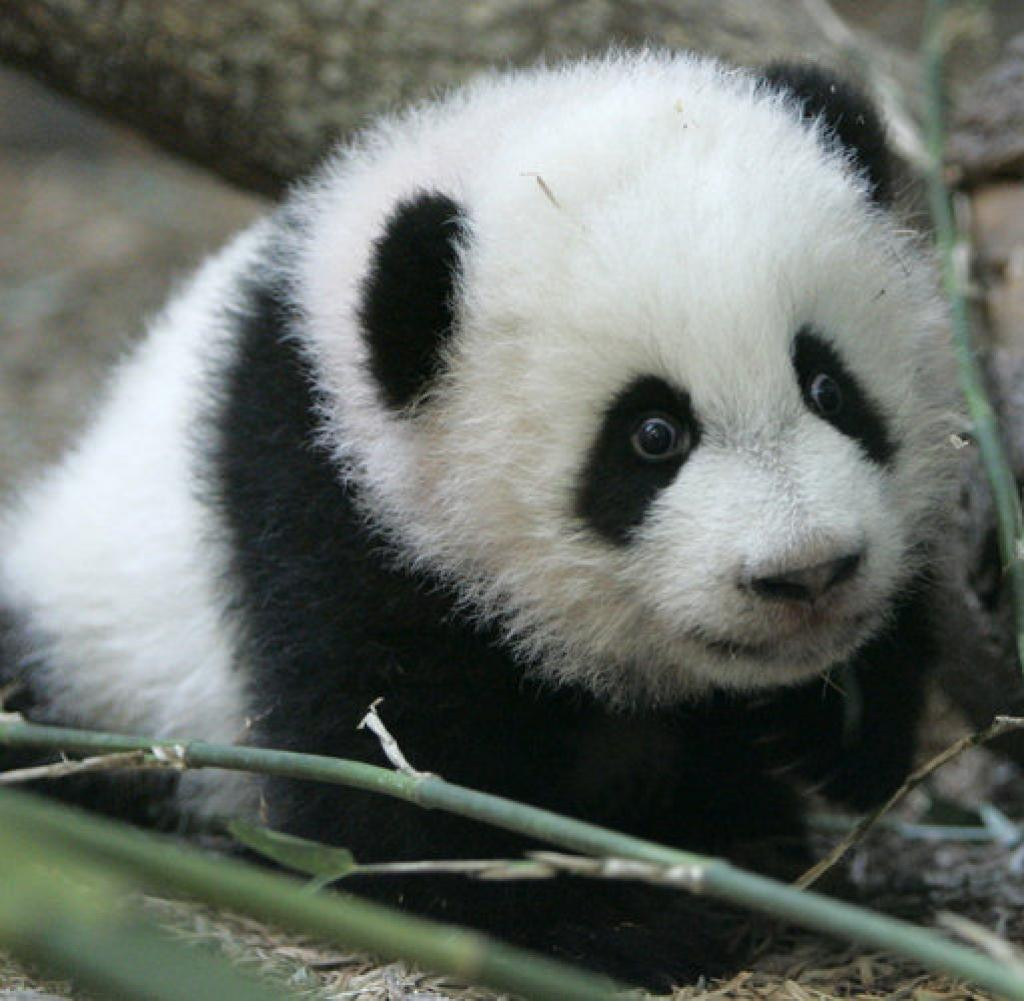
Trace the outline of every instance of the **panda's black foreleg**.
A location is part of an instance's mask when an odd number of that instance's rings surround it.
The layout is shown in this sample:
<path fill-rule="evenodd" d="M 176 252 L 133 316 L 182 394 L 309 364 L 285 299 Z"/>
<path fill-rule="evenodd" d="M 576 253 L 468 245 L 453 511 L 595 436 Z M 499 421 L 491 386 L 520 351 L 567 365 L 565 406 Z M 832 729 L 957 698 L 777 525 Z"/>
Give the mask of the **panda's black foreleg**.
<path fill-rule="evenodd" d="M 397 673 L 388 683 L 382 714 L 412 764 L 459 783 L 686 849 L 725 852 L 759 837 L 795 838 L 801 826 L 793 790 L 763 774 L 743 717 L 728 700 L 671 711 L 616 715 L 577 693 L 556 693 L 515 678 L 508 665 L 494 665 L 479 680 L 448 678 L 440 689 L 410 687 L 410 675 Z M 706 900 L 652 886 L 562 877 L 550 881 L 496 882 L 441 875 L 377 876 L 347 881 L 342 887 L 432 918 L 477 928 L 504 939 L 655 989 L 734 968 L 743 959 L 745 917 Z M 429 811 L 368 792 L 272 778 L 264 788 L 271 826 L 348 848 L 363 862 L 471 858 L 517 859 L 532 848 L 549 847 L 505 831 L 436 810 Z M 376 739 L 355 727 L 370 698 L 347 690 L 333 707 L 324 695 L 301 705 L 284 702 L 297 696 L 297 686 L 289 686 L 261 724 L 260 743 L 383 763 Z M 300 732 L 287 723 L 299 714 L 307 724 Z"/>
<path fill-rule="evenodd" d="M 479 930 L 501 940 L 656 991 L 733 970 L 744 960 L 750 937 L 750 921 L 740 912 L 687 893 L 638 883 L 616 882 L 561 876 L 548 880 L 509 881 L 481 880 L 453 875 L 421 874 L 413 876 L 370 876 L 345 880 L 337 888 L 431 919 Z M 274 781 L 267 790 L 268 803 L 303 801 L 301 817 L 289 806 L 279 821 L 271 807 L 271 823 L 314 835 L 326 825 L 335 831 L 331 841 L 351 848 L 359 860 L 408 858 L 413 860 L 463 858 L 518 859 L 529 849 L 552 847 L 458 817 L 352 790 L 321 790 L 311 785 Z"/>

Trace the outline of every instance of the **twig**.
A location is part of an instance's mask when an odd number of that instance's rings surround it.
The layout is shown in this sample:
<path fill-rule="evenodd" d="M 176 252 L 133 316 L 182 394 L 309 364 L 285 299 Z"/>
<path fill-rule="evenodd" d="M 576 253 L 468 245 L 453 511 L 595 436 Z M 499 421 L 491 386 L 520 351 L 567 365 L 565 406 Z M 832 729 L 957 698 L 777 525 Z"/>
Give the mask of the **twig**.
<path fill-rule="evenodd" d="M 666 866 L 692 866 L 694 881 L 707 895 L 919 962 L 928 969 L 940 970 L 977 984 L 1014 1001 L 1024 1001 L 1024 977 L 984 956 L 922 928 L 737 869 L 725 861 L 675 849 L 448 782 L 434 775 L 420 778 L 357 761 L 238 746 L 209 744 L 197 741 L 178 745 L 185 767 L 216 767 L 334 783 L 383 794 L 429 808 L 440 809 L 502 828 L 582 854 L 644 861 Z M 153 738 L 74 730 L 0 721 L 0 744 L 56 748 L 83 753 L 153 748 Z M 276 910 L 277 919 L 292 927 L 300 927 Z M 15 793 L 5 790 L 0 797 L 0 806 Z M 106 836 L 96 835 L 99 852 Z M 54 820 L 57 831 L 62 822 Z"/>
<path fill-rule="evenodd" d="M 551 867 L 556 871 L 579 876 L 616 880 L 634 880 L 659 885 L 675 887 L 694 893 L 702 893 L 704 886 L 705 865 L 688 863 L 667 866 L 623 858 L 591 858 L 546 851 L 529 852 L 530 858 Z"/>
<path fill-rule="evenodd" d="M 350 873 L 331 881 L 338 882 L 352 875 L 374 875 L 437 875 L 441 874 L 460 875 L 489 880 L 549 879 L 558 874 L 558 870 L 553 866 L 540 861 L 518 859 L 471 859 L 467 860 L 429 860 L 398 862 L 357 864 Z"/>
<path fill-rule="evenodd" d="M 560 211 L 562 210 L 562 206 L 545 180 L 542 175 L 536 172 L 525 172 L 520 176 L 533 177 L 540 190 L 553 207 Z"/>
<path fill-rule="evenodd" d="M 358 729 L 369 729 L 378 739 L 384 753 L 388 760 L 399 772 L 412 778 L 423 779 L 429 777 L 432 773 L 426 772 L 421 772 L 413 768 L 404 755 L 397 742 L 387 729 L 377 711 L 377 706 L 383 702 L 383 697 L 378 697 L 370 706 L 366 714 L 358 725 Z"/>
<path fill-rule="evenodd" d="M 916 823 L 885 816 L 876 821 L 875 828 L 893 832 L 903 839 L 933 842 L 999 844 L 1005 847 L 1018 846 L 1024 838 L 1024 832 L 1019 825 L 1007 821 L 1008 828 L 997 830 L 985 824 L 964 825 Z M 811 828 L 822 833 L 836 835 L 849 833 L 856 825 L 860 818 L 836 814 L 819 813 L 808 816 L 807 821 Z"/>
<path fill-rule="evenodd" d="M 0 772 L 0 785 L 12 785 L 40 780 L 62 778 L 78 774 L 114 770 L 136 770 L 152 768 L 163 769 L 169 767 L 167 763 L 157 760 L 143 751 L 130 751 L 114 754 L 101 755 L 78 760 L 65 760 L 39 766 L 28 767 Z"/>
<path fill-rule="evenodd" d="M 185 749 L 181 744 L 157 745 L 147 748 L 141 748 L 89 757 L 78 760 L 63 760 L 43 765 L 0 771 L 0 786 L 21 784 L 41 780 L 58 779 L 85 773 L 122 770 L 184 770 L 189 767 L 185 759 Z M 24 721 L 19 714 L 0 714 L 0 723 Z"/>
<path fill-rule="evenodd" d="M 1010 731 L 1024 728 L 1024 718 L 999 716 L 984 730 L 961 738 L 910 774 L 901 786 L 883 805 L 863 817 L 845 837 L 822 859 L 795 881 L 796 887 L 805 888 L 810 886 L 829 870 L 855 845 L 860 842 L 882 817 L 889 812 L 915 788 L 936 770 L 968 749 L 988 742 Z"/>
<path fill-rule="evenodd" d="M 962 916 L 949 912 L 940 912 L 937 916 L 937 923 L 983 951 L 994 959 L 1016 968 L 1020 973 L 1024 975 L 1024 953 L 1008 941 L 976 922 Z"/>
<path fill-rule="evenodd" d="M 464 875 L 486 880 L 550 879 L 561 874 L 608 880 L 628 880 L 673 887 L 696 893 L 701 892 L 703 867 L 699 864 L 670 866 L 621 858 L 597 858 L 552 852 L 536 851 L 528 853 L 528 859 L 434 860 L 357 865 L 352 874 L 365 875 L 396 875 L 447 874 Z"/>

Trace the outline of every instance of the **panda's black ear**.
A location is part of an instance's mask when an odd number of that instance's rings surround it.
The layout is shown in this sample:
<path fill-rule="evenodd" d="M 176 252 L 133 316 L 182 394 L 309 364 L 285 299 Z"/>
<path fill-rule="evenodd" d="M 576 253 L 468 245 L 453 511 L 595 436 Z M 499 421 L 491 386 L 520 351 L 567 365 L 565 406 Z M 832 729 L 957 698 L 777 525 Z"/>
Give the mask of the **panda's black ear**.
<path fill-rule="evenodd" d="M 373 247 L 369 270 L 362 286 L 359 314 L 369 349 L 370 369 L 388 405 L 399 410 L 414 401 L 428 386 L 441 367 L 442 349 L 452 333 L 459 265 L 459 241 L 466 219 L 455 200 L 439 192 L 424 192 L 398 203 Z"/>
<path fill-rule="evenodd" d="M 855 86 L 820 67 L 806 64 L 774 63 L 764 68 L 761 75 L 770 88 L 791 94 L 801 102 L 805 120 L 812 121 L 821 116 L 832 140 L 853 155 L 855 162 L 870 185 L 873 199 L 881 205 L 888 206 L 892 199 L 891 157 L 887 147 L 884 127 L 870 99 Z"/>

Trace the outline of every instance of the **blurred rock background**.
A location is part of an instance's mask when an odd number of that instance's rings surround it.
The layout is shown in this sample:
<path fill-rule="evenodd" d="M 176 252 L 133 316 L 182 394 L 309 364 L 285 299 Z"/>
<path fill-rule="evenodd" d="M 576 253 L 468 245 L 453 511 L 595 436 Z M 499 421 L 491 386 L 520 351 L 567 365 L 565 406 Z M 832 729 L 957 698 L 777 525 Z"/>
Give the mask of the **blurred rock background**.
<path fill-rule="evenodd" d="M 110 366 L 141 331 L 145 318 L 159 308 L 175 286 L 203 256 L 261 212 L 261 203 L 146 145 L 127 132 L 82 111 L 21 76 L 0 71 L 0 485 L 6 485 L 54 454 L 70 430 L 88 416 Z"/>

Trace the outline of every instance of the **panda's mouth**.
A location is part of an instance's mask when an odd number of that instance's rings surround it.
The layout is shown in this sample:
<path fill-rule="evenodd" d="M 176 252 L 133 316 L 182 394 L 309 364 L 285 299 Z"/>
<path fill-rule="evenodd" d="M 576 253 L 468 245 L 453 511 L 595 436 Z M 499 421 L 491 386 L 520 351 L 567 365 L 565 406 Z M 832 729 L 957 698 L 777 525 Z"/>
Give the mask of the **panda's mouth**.
<path fill-rule="evenodd" d="M 867 610 L 838 621 L 822 622 L 796 633 L 791 633 L 779 639 L 753 643 L 723 638 L 710 638 L 705 635 L 697 635 L 693 637 L 718 657 L 726 660 L 751 659 L 765 662 L 815 659 L 822 644 L 832 647 L 855 643 L 874 630 L 866 628 L 877 617 Z"/>
<path fill-rule="evenodd" d="M 768 643 L 756 644 L 741 643 L 736 641 L 722 640 L 703 640 L 704 645 L 713 652 L 728 659 L 735 659 L 740 657 L 759 658 L 770 658 L 778 649 L 777 645 Z"/>

